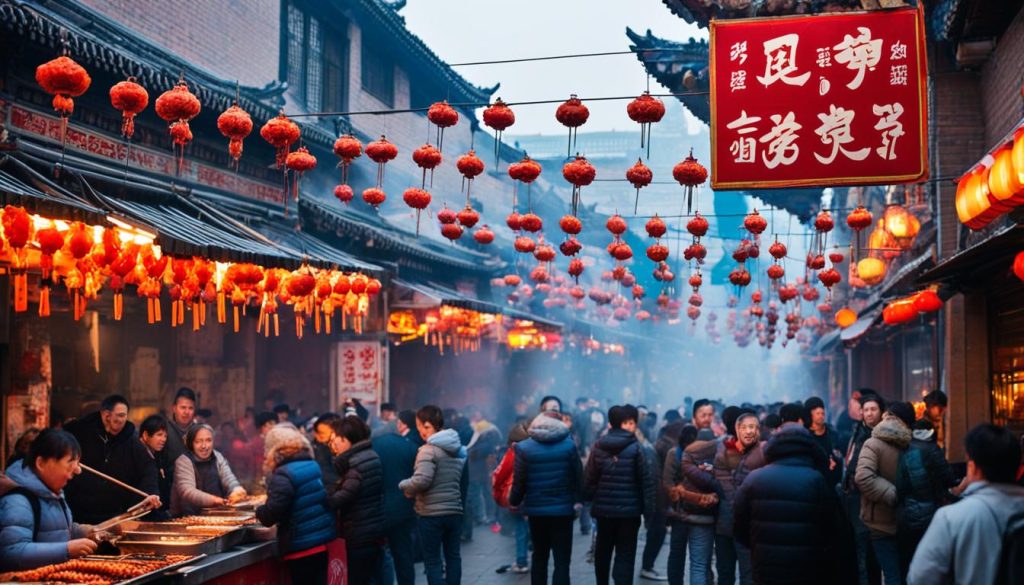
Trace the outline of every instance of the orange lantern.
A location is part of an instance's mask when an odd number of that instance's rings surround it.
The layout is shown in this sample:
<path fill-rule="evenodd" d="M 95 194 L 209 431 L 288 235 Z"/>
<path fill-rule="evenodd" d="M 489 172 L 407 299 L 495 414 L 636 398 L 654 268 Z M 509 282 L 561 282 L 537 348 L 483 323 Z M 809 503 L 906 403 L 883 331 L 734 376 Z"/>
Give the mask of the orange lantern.
<path fill-rule="evenodd" d="M 897 325 L 907 323 L 917 317 L 918 311 L 914 303 L 914 297 L 905 297 L 892 302 L 883 309 L 883 322 L 888 325 Z"/>
<path fill-rule="evenodd" d="M 1012 269 L 1015 275 L 1020 280 L 1024 281 L 1024 251 L 1017 253 L 1012 266 Z"/>
<path fill-rule="evenodd" d="M 955 197 L 956 208 L 959 220 L 973 230 L 979 230 L 983 228 L 1002 212 L 999 208 L 993 207 L 989 194 L 988 182 L 989 168 L 980 166 L 961 179 Z"/>
<path fill-rule="evenodd" d="M 880 256 L 888 260 L 897 257 L 901 252 L 898 244 L 893 236 L 887 231 L 885 217 L 878 220 L 876 228 L 870 235 L 868 241 L 868 247 L 872 256 Z"/>
<path fill-rule="evenodd" d="M 1024 185 L 1024 125 L 1015 132 L 1011 154 L 1012 165 L 1017 174 L 1017 178 L 1018 182 Z"/>
<path fill-rule="evenodd" d="M 1015 168 L 1013 160 L 1013 151 L 1009 145 L 997 151 L 994 155 L 994 161 L 989 173 L 988 186 L 991 196 L 997 206 L 1007 209 L 1014 207 L 1024 202 L 1024 169 Z"/>
<path fill-rule="evenodd" d="M 848 308 L 844 308 L 836 312 L 835 319 L 836 323 L 839 327 L 844 329 L 850 326 L 856 322 L 857 316 L 855 312 Z"/>
<path fill-rule="evenodd" d="M 857 270 L 859 278 L 866 284 L 870 286 L 876 285 L 882 281 L 886 275 L 887 269 L 886 263 L 880 259 L 872 257 L 867 257 L 860 260 L 857 264 Z"/>
<path fill-rule="evenodd" d="M 901 205 L 895 204 L 887 207 L 884 213 L 882 221 L 886 231 L 891 235 L 897 246 L 903 249 L 907 249 L 911 247 L 920 229 L 920 224 L 916 217 Z"/>
<path fill-rule="evenodd" d="M 913 303 L 916 310 L 923 313 L 935 312 L 939 310 L 943 307 L 943 302 L 934 290 L 926 289 L 912 296 Z"/>

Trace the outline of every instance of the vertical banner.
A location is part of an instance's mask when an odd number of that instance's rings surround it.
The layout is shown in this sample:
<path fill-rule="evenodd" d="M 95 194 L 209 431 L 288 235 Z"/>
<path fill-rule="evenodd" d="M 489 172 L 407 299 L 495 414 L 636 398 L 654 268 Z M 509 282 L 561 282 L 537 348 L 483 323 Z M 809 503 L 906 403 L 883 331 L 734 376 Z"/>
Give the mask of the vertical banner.
<path fill-rule="evenodd" d="M 381 344 L 376 341 L 349 341 L 335 343 L 332 373 L 332 409 L 336 409 L 346 398 L 357 398 L 365 405 L 377 404 L 381 401 L 383 374 L 385 366 Z"/>
<path fill-rule="evenodd" d="M 925 32 L 922 13 L 914 7 L 890 10 L 805 16 L 711 21 L 711 91 L 712 189 L 745 189 L 814 186 L 889 184 L 923 181 L 927 176 L 927 117 Z"/>

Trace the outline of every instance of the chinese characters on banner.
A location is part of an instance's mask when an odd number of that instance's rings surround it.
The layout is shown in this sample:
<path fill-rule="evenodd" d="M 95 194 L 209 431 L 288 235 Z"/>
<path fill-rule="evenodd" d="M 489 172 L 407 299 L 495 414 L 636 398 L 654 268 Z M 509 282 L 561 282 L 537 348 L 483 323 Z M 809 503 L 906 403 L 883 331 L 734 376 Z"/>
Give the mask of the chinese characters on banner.
<path fill-rule="evenodd" d="M 711 27 L 712 189 L 883 184 L 921 181 L 927 177 L 927 117 L 925 43 L 922 15 L 914 8 L 870 12 L 742 20 L 712 20 Z"/>
<path fill-rule="evenodd" d="M 354 341 L 336 343 L 336 366 L 334 392 L 338 404 L 348 398 L 356 398 L 365 404 L 374 404 L 379 402 L 382 388 L 382 372 L 383 362 L 380 342 L 373 341 Z"/>

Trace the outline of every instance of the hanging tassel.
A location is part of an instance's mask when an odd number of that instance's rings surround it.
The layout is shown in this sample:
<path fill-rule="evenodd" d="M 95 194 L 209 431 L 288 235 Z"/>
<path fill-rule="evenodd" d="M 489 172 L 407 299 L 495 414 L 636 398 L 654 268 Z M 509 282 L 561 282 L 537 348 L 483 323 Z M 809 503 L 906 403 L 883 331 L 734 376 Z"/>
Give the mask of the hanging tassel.
<path fill-rule="evenodd" d="M 233 329 L 235 333 L 239 333 L 239 308 L 236 304 L 233 307 L 233 314 L 234 324 Z"/>
<path fill-rule="evenodd" d="M 50 316 L 50 286 L 42 286 L 40 289 L 40 297 L 38 313 L 39 317 L 46 317 Z"/>

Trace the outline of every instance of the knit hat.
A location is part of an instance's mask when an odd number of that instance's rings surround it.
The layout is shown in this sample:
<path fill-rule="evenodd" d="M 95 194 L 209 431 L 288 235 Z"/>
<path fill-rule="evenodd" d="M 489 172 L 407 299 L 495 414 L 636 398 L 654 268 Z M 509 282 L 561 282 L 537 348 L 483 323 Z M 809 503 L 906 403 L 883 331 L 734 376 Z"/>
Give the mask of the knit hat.
<path fill-rule="evenodd" d="M 913 429 L 915 421 L 915 412 L 913 406 L 906 402 L 895 402 L 890 404 L 887 411 L 894 416 L 902 421 L 909 429 Z"/>
<path fill-rule="evenodd" d="M 272 461 L 278 464 L 285 458 L 289 457 L 306 450 L 312 457 L 312 448 L 309 442 L 294 425 L 282 423 L 275 426 L 268 432 L 264 440 L 265 455 L 268 462 Z"/>
<path fill-rule="evenodd" d="M 782 406 L 779 413 L 783 422 L 797 422 L 801 420 L 804 415 L 802 406 L 796 403 L 789 403 Z"/>

